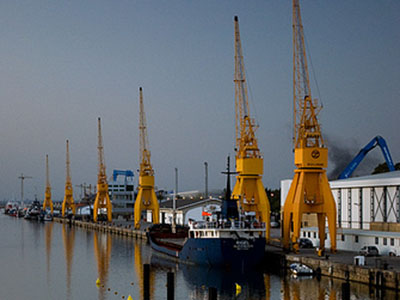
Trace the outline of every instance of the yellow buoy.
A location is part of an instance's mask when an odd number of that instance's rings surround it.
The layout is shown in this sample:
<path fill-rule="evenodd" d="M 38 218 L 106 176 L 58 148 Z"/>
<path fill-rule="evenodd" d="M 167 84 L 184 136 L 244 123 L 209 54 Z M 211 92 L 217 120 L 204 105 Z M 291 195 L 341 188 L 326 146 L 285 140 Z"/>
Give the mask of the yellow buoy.
<path fill-rule="evenodd" d="M 236 296 L 240 294 L 241 293 L 241 289 L 242 289 L 240 285 L 236 283 L 235 282 L 236 288 Z"/>
<path fill-rule="evenodd" d="M 130 294 L 127 299 L 128 300 L 133 300 L 133 299 Z"/>
<path fill-rule="evenodd" d="M 96 286 L 100 286 L 100 280 L 98 277 L 96 281 Z"/>

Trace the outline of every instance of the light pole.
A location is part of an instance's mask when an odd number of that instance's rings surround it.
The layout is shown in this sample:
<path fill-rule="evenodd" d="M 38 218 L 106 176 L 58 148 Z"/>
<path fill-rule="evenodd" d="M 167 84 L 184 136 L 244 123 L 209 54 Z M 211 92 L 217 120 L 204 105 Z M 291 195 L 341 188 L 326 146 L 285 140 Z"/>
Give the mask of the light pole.
<path fill-rule="evenodd" d="M 209 198 L 208 197 L 208 163 L 206 162 L 204 162 L 205 170 L 205 199 Z"/>

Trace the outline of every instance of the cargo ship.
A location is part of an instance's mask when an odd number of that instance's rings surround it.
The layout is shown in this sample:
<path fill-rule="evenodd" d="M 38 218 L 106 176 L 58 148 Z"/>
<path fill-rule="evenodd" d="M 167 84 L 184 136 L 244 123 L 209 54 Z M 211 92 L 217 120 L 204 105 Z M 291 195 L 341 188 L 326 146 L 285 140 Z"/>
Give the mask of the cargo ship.
<path fill-rule="evenodd" d="M 254 213 L 241 214 L 238 208 L 236 200 L 231 199 L 230 186 L 230 180 L 229 161 L 228 163 L 228 171 L 223 173 L 227 174 L 227 186 L 225 198 L 222 203 L 222 213 L 215 216 L 210 216 L 207 221 L 198 221 L 200 222 L 189 221 L 188 226 L 176 226 L 168 224 L 156 224 L 149 228 L 148 233 L 148 239 L 150 244 L 153 249 L 168 256 L 183 262 L 220 267 L 253 267 L 258 265 L 264 258 L 266 242 L 266 225 L 257 221 Z"/>

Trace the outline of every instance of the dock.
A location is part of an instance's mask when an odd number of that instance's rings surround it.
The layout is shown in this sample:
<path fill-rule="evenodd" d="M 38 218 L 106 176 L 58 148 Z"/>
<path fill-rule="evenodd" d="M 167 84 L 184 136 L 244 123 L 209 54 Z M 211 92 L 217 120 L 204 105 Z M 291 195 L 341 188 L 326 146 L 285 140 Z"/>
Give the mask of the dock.
<path fill-rule="evenodd" d="M 289 269 L 290 264 L 295 263 L 302 263 L 312 268 L 317 276 L 325 276 L 343 280 L 347 282 L 354 282 L 366 284 L 371 287 L 380 288 L 387 288 L 399 291 L 400 273 L 400 257 L 378 256 L 380 257 L 365 257 L 365 265 L 357 265 L 354 258 L 359 253 L 347 251 L 339 251 L 335 254 L 331 254 L 327 252 L 325 256 L 319 257 L 314 249 L 300 249 L 299 254 L 287 253 L 281 248 L 276 246 L 268 245 L 266 248 L 266 264 L 273 263 L 269 267 L 273 269 L 280 268 Z"/>
<path fill-rule="evenodd" d="M 55 217 L 53 221 L 64 224 L 69 224 L 74 226 L 83 228 L 89 230 L 93 230 L 101 232 L 109 233 L 122 236 L 130 237 L 136 239 L 147 240 L 146 230 L 139 230 L 135 229 L 129 225 L 124 225 L 115 223 L 101 222 L 96 223 L 78 220 L 72 220 L 65 218 L 59 218 Z"/>

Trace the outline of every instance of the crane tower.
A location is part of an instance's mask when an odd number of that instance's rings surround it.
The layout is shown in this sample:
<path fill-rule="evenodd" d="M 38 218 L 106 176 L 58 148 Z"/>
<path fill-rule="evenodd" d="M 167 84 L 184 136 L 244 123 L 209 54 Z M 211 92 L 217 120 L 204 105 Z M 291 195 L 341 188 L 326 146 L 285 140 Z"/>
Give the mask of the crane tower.
<path fill-rule="evenodd" d="M 328 150 L 325 145 L 317 118 L 317 114 L 321 108 L 318 104 L 316 99 L 312 101 L 303 30 L 300 12 L 299 0 L 293 0 L 293 58 L 294 62 L 293 81 L 294 109 L 294 161 L 297 168 L 284 205 L 283 216 L 283 246 L 288 250 L 291 242 L 293 250 L 297 252 L 299 248 L 298 241 L 300 234 L 302 215 L 306 213 L 313 213 L 317 215 L 320 245 L 319 256 L 324 252 L 325 232 L 325 223 L 327 217 L 331 244 L 331 251 L 336 252 L 336 205 L 328 181 L 325 168 L 328 162 Z"/>
<path fill-rule="evenodd" d="M 69 208 L 71 210 L 73 215 L 75 215 L 76 209 L 73 197 L 73 189 L 71 180 L 70 169 L 70 163 L 69 146 L 69 142 L 70 141 L 66 140 L 66 177 L 65 188 L 64 197 L 62 205 L 62 216 L 64 217 Z"/>
<path fill-rule="evenodd" d="M 46 153 L 46 181 L 45 198 L 43 204 L 43 210 L 46 210 L 47 207 L 50 207 L 51 211 L 51 214 L 53 214 L 53 203 L 51 197 L 51 189 L 49 177 L 49 167 L 48 160 L 48 156 Z"/>
<path fill-rule="evenodd" d="M 236 135 L 236 170 L 238 174 L 236 183 L 233 190 L 232 198 L 238 201 L 238 205 L 239 209 L 249 212 L 255 212 L 257 219 L 261 222 L 265 222 L 267 229 L 266 236 L 269 240 L 270 224 L 270 205 L 262 182 L 263 166 L 263 158 L 258 147 L 258 143 L 255 134 L 256 128 L 255 121 L 250 115 L 243 57 L 239 29 L 238 17 L 234 16 L 235 34 L 235 77 L 234 75 L 235 89 Z"/>
<path fill-rule="evenodd" d="M 150 155 L 145 115 L 143 101 L 143 94 L 142 89 L 140 86 L 139 91 L 140 121 L 139 119 L 140 142 L 140 163 L 139 184 L 139 188 L 135 203 L 134 210 L 135 228 L 139 228 L 140 224 L 141 214 L 143 210 L 152 210 L 153 223 L 159 223 L 159 206 L 154 188 L 154 172 L 150 160 Z"/>
<path fill-rule="evenodd" d="M 99 211 L 99 209 L 105 209 L 107 212 L 107 218 L 108 222 L 112 222 L 112 205 L 109 196 L 107 179 L 106 174 L 106 168 L 105 164 L 102 138 L 101 127 L 101 120 L 102 119 L 98 118 L 98 175 L 97 188 L 97 192 L 94 204 L 93 212 L 93 216 L 94 222 L 97 222 Z"/>

